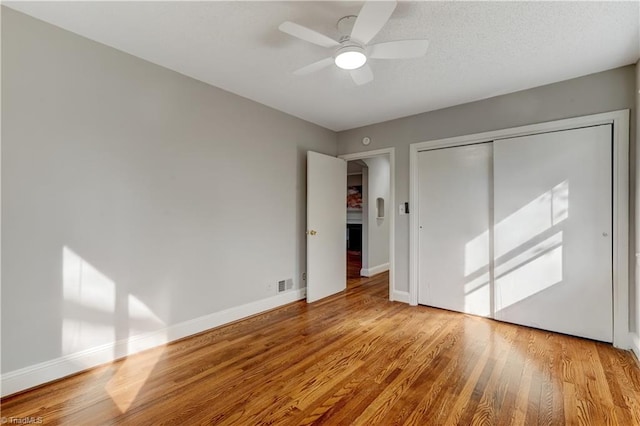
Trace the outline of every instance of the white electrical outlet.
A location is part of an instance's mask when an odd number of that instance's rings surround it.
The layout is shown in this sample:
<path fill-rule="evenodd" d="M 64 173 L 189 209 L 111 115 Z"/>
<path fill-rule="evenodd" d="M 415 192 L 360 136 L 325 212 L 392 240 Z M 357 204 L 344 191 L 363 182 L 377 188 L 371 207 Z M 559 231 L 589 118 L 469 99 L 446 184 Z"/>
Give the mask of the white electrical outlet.
<path fill-rule="evenodd" d="M 272 283 L 268 283 L 267 282 L 266 287 L 267 292 L 273 292 L 274 290 L 274 286 L 276 286 Z"/>

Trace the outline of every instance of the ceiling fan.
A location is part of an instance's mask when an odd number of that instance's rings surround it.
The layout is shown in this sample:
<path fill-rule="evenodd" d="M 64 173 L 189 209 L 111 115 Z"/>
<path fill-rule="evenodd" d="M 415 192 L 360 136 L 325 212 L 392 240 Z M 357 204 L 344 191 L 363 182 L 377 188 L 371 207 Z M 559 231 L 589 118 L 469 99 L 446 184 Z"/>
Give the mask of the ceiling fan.
<path fill-rule="evenodd" d="M 382 28 L 386 23 L 398 4 L 394 1 L 368 1 L 364 5 L 357 16 L 352 15 L 341 18 L 337 24 L 338 29 L 342 35 L 337 41 L 325 35 L 308 28 L 292 22 L 286 21 L 279 26 L 279 30 L 292 36 L 323 47 L 334 49 L 334 55 L 303 67 L 292 72 L 297 75 L 306 75 L 322 69 L 334 64 L 343 70 L 348 70 L 354 82 L 358 85 L 363 85 L 373 80 L 373 73 L 368 63 L 368 59 L 395 59 L 416 58 L 425 55 L 429 44 L 428 40 L 404 40 L 387 42 L 370 45 L 368 44 Z"/>

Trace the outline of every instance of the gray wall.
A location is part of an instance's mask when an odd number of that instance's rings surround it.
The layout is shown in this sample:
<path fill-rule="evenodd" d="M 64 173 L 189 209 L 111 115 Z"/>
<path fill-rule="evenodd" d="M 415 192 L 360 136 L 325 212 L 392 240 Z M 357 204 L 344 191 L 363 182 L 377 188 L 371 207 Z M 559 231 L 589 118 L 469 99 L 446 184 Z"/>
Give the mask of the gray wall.
<path fill-rule="evenodd" d="M 362 174 L 360 173 L 360 174 L 347 175 L 347 187 L 352 186 L 361 186 L 362 184 Z"/>
<path fill-rule="evenodd" d="M 625 67 L 515 93 L 363 127 L 337 133 L 339 155 L 391 147 L 396 149 L 396 174 L 395 178 L 396 204 L 409 200 L 409 145 L 413 143 L 482 132 L 623 109 L 631 109 L 631 151 L 635 154 L 635 65 Z M 395 290 L 408 291 L 409 253 L 409 215 L 397 215 L 395 227 Z M 360 142 L 365 135 L 371 138 L 371 144 L 365 148 Z M 634 179 L 630 179 L 632 199 L 634 192 Z M 630 161 L 633 174 L 635 169 L 634 161 Z M 635 313 L 635 307 L 630 299 L 631 307 Z M 633 211 L 634 200 L 630 204 Z M 632 210 L 630 217 L 635 217 Z"/>
<path fill-rule="evenodd" d="M 386 202 L 385 209 L 388 213 L 388 206 L 390 195 L 390 169 L 389 156 L 385 155 L 376 157 L 368 158 L 362 160 L 368 165 L 368 180 L 366 213 L 368 217 L 367 242 L 367 254 L 366 269 L 379 267 L 389 263 L 389 216 L 386 212 L 382 219 L 377 218 L 377 197 L 383 198 Z"/>
<path fill-rule="evenodd" d="M 265 284 L 290 277 L 298 286 L 305 266 L 305 151 L 310 150 L 336 155 L 335 133 L 33 19 L 9 9 L 2 8 L 2 372 L 8 372 L 112 341 L 185 321 L 275 295 Z M 68 341 L 76 330 L 82 338 Z"/>

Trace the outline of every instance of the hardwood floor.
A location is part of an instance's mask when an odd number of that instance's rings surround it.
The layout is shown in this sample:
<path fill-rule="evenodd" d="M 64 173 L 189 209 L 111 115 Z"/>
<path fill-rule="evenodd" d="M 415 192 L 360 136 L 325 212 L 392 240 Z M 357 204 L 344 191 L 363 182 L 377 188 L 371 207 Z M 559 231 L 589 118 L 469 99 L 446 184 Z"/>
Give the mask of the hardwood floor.
<path fill-rule="evenodd" d="M 347 279 L 348 285 L 351 281 L 360 279 L 360 271 L 362 267 L 361 255 L 361 251 L 354 251 L 348 250 L 346 255 L 347 257 Z"/>
<path fill-rule="evenodd" d="M 535 424 L 640 425 L 640 371 L 631 354 L 600 343 L 426 307 L 415 307 L 387 301 L 387 275 L 383 273 L 373 278 L 352 280 L 346 292 L 309 305 L 302 301 L 115 362 L 2 400 L 2 417 L 43 417 L 43 424 L 129 424 L 133 425 L 186 424 L 256 425 L 261 424 L 305 425 L 310 424 L 351 425 L 439 425 L 443 424 L 530 425 Z"/>

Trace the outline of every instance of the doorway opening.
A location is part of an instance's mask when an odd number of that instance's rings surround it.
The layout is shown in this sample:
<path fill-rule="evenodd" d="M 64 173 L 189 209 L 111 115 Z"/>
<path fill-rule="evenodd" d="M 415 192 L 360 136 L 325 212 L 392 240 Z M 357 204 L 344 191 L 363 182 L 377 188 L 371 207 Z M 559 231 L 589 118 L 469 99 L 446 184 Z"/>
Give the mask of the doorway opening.
<path fill-rule="evenodd" d="M 392 263 L 392 214 L 389 210 L 392 205 L 392 164 L 390 152 L 367 156 L 364 152 L 362 157 L 348 160 L 347 166 L 346 235 L 347 291 L 354 291 L 363 286 L 377 286 L 381 289 L 375 293 L 387 299 L 391 299 L 390 271 Z"/>
<path fill-rule="evenodd" d="M 346 205 L 347 211 L 346 215 L 347 219 L 346 240 L 347 282 L 347 287 L 355 281 L 361 278 L 363 251 L 367 249 L 367 243 L 363 244 L 363 240 L 366 236 L 368 220 L 366 213 L 368 207 L 365 193 L 368 188 L 368 168 L 366 164 L 363 160 L 355 160 L 347 162 L 347 196 Z M 369 253 L 364 253 L 365 259 Z"/>

